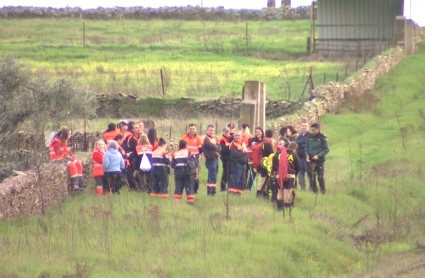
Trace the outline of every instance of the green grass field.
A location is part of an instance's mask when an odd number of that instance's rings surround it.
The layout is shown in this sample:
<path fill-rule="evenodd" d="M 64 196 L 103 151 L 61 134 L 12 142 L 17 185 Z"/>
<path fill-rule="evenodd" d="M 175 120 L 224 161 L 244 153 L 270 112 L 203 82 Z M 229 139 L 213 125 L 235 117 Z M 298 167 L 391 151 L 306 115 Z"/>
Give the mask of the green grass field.
<path fill-rule="evenodd" d="M 322 117 L 322 129 L 328 136 L 331 150 L 327 164 L 327 195 L 318 197 L 308 192 L 297 192 L 296 206 L 291 217 L 284 218 L 265 200 L 256 199 L 251 191 L 240 197 L 230 196 L 229 209 L 230 220 L 226 220 L 226 193 L 219 193 L 214 198 L 206 197 L 206 170 L 202 166 L 201 187 L 194 207 L 168 200 L 157 200 L 145 195 L 125 191 L 119 196 L 100 198 L 89 192 L 74 195 L 61 205 L 49 209 L 45 215 L 0 222 L 0 276 L 11 277 L 57 277 L 80 274 L 89 277 L 342 277 L 348 274 L 361 273 L 370 270 L 380 258 L 399 252 L 413 250 L 416 242 L 423 242 L 425 229 L 424 190 L 425 167 L 423 163 L 425 131 L 425 118 L 421 118 L 419 111 L 425 107 L 425 45 L 418 54 L 407 58 L 387 75 L 379 79 L 372 93 L 381 100 L 369 110 L 359 114 L 344 110 L 339 115 L 326 115 Z"/>
<path fill-rule="evenodd" d="M 162 88 L 160 71 L 162 68 L 166 95 L 174 97 L 215 98 L 233 93 L 240 95 L 245 81 L 250 80 L 258 80 L 266 84 L 269 99 L 297 100 L 301 95 L 309 74 L 310 67 L 313 67 L 315 83 L 321 84 L 325 81 L 335 81 L 338 72 L 340 82 L 344 79 L 347 63 L 348 67 L 347 76 L 354 71 L 355 62 L 351 60 L 344 62 L 320 62 L 310 61 L 306 56 L 306 42 L 310 28 L 309 21 L 292 21 L 248 22 L 248 44 L 246 44 L 246 22 L 163 21 L 138 21 L 134 20 L 112 21 L 86 21 L 86 48 L 83 48 L 83 21 L 68 19 L 56 20 L 52 19 L 32 20 L 0 20 L 0 56 L 13 53 L 30 66 L 34 72 L 54 77 L 69 77 L 82 84 L 88 84 L 96 93 L 130 93 L 139 96 L 162 96 Z"/>

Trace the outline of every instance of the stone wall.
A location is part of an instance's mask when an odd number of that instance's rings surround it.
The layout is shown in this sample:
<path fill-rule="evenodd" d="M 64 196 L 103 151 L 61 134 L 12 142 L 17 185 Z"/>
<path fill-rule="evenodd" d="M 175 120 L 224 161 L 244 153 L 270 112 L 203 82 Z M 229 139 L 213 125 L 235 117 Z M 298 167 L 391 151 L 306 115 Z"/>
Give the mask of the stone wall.
<path fill-rule="evenodd" d="M 185 114 L 189 118 L 205 115 L 220 116 L 225 117 L 238 118 L 240 114 L 240 110 L 242 99 L 238 98 L 223 96 L 218 99 L 206 100 L 198 100 L 190 98 L 183 98 L 171 101 L 167 99 L 155 98 L 155 103 L 158 108 L 154 114 L 145 114 L 143 108 L 145 98 L 138 98 L 133 95 L 127 95 L 120 93 L 116 94 L 107 94 L 97 95 L 98 104 L 97 115 L 99 117 L 132 118 L 132 117 L 165 118 L 169 116 L 167 112 L 170 108 L 178 111 L 184 119 Z M 269 119 L 277 118 L 283 115 L 292 113 L 300 107 L 300 103 L 297 101 L 286 102 L 288 101 L 280 101 L 266 100 L 266 118 Z"/>
<path fill-rule="evenodd" d="M 252 20 L 281 20 L 310 19 L 310 6 L 304 6 L 296 8 L 292 8 L 288 6 L 273 9 L 251 10 L 238 10 L 224 9 L 223 7 L 213 8 L 205 8 L 186 6 L 188 7 L 165 7 L 161 8 L 131 7 L 123 7 L 88 9 L 84 10 L 78 7 L 73 8 L 69 7 L 65 8 L 52 8 L 34 7 L 8 6 L 0 9 L 0 18 L 14 19 L 29 18 L 79 18 L 100 20 L 119 19 L 138 19 L 142 20 L 157 19 L 197 20 L 223 20 L 227 21 Z"/>
<path fill-rule="evenodd" d="M 329 83 L 315 88 L 312 93 L 312 99 L 303 103 L 301 107 L 291 115 L 286 115 L 280 118 L 272 127 L 277 131 L 283 126 L 292 125 L 298 130 L 301 130 L 301 123 L 305 118 L 310 123 L 319 122 L 321 115 L 337 110 L 340 106 L 342 101 L 346 95 L 351 94 L 360 95 L 367 91 L 372 89 L 378 77 L 386 74 L 405 57 L 404 50 L 400 47 L 396 47 L 388 52 L 376 57 L 353 77 L 349 78 L 342 84 L 334 83 Z"/>
<path fill-rule="evenodd" d="M 0 220 L 17 217 L 34 215 L 41 213 L 42 207 L 40 189 L 37 185 L 37 177 L 34 171 L 29 171 L 25 172 L 21 172 L 16 176 L 5 179 L 0 185 Z M 45 209 L 58 204 L 65 200 L 69 195 L 69 176 L 66 164 L 49 162 L 44 165 L 42 169 L 42 177 L 51 176 L 48 182 L 43 182 L 42 189 Z M 91 161 L 87 159 L 82 159 L 84 170 L 84 177 L 86 181 L 91 177 Z"/>

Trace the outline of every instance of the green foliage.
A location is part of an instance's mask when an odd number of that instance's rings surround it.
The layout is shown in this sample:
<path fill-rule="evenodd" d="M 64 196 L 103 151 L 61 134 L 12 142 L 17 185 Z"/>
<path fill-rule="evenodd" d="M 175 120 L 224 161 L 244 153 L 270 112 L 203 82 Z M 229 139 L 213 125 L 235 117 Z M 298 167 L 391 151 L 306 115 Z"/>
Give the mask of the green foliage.
<path fill-rule="evenodd" d="M 43 77 L 33 76 L 23 65 L 16 61 L 13 56 L 9 56 L 1 60 L 0 73 L 0 100 L 3 104 L 0 112 L 0 116 L 3 120 L 1 128 L 4 129 L 10 128 L 10 124 L 17 125 L 27 120 L 31 120 L 33 132 L 44 134 L 44 129 L 49 122 L 57 123 L 62 122 L 68 118 L 75 118 L 83 116 L 90 118 L 96 114 L 93 108 L 96 104 L 95 96 L 89 92 L 88 87 L 77 86 L 70 79 L 59 79 L 52 81 Z"/>
<path fill-rule="evenodd" d="M 50 19 L 32 19 L 30 20 L 0 20 L 3 27 L 0 37 L 1 56 L 13 53 L 30 65 L 33 72 L 51 77 L 69 77 L 81 84 L 89 84 L 91 89 L 98 93 L 122 93 L 153 97 L 162 95 L 160 68 L 163 72 L 166 96 L 177 97 L 214 98 L 232 93 L 240 94 L 245 81 L 250 80 L 259 80 L 267 85 L 267 96 L 272 99 L 289 99 L 288 81 L 290 86 L 292 100 L 299 99 L 308 77 L 310 66 L 314 69 L 315 85 L 322 83 L 325 72 L 327 81 L 335 81 L 339 71 L 339 82 L 343 81 L 346 64 L 342 62 L 315 62 L 306 57 L 306 40 L 309 34 L 310 24 L 305 20 L 296 21 L 248 22 L 248 44 L 246 38 L 246 22 L 217 22 L 158 20 L 142 21 L 134 20 L 112 21 L 86 21 L 86 47 L 84 48 L 82 38 L 83 33 L 81 20 L 67 19 L 58 20 Z M 352 73 L 355 63 L 350 63 L 348 74 Z"/>

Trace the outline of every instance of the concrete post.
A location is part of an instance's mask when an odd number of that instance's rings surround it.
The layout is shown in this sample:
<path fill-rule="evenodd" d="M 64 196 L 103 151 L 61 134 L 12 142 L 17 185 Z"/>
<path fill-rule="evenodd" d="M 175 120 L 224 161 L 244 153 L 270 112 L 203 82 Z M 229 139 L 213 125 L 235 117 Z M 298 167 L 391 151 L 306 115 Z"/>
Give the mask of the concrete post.
<path fill-rule="evenodd" d="M 254 118 L 255 120 L 252 126 L 250 124 L 250 128 L 253 130 L 258 126 L 259 122 L 259 115 L 258 110 L 259 112 L 258 106 L 260 102 L 260 82 L 258 81 L 247 81 L 245 82 L 244 91 L 244 100 L 250 101 L 254 101 L 256 106 Z"/>
<path fill-rule="evenodd" d="M 258 126 L 265 130 L 266 124 L 266 101 L 266 87 L 264 83 L 261 83 L 260 86 L 260 99 L 258 107 L 259 121 Z"/>
<path fill-rule="evenodd" d="M 281 6 L 287 6 L 291 7 L 291 0 L 282 0 L 281 2 Z"/>
<path fill-rule="evenodd" d="M 250 125 L 250 130 L 254 130 L 256 126 L 257 105 L 258 104 L 256 101 L 252 100 L 243 100 L 241 104 L 241 109 L 239 125 L 246 124 Z"/>
<path fill-rule="evenodd" d="M 405 33 L 404 35 L 406 17 L 402 16 L 398 16 L 395 18 L 394 29 L 394 45 L 396 45 L 400 42 L 404 42 L 403 43 L 404 46 Z"/>
<path fill-rule="evenodd" d="M 405 43 L 404 41 L 405 47 L 405 55 L 413 55 L 414 53 L 414 24 L 413 20 L 410 19 L 405 21 L 406 22 L 405 27 Z"/>

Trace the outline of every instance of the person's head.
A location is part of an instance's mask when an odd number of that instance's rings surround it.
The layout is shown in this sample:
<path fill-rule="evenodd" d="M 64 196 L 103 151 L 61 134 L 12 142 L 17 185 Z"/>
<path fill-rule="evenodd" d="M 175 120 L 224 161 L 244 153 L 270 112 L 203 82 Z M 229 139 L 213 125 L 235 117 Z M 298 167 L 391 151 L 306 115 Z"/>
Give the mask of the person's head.
<path fill-rule="evenodd" d="M 313 125 L 312 123 L 311 128 L 313 135 L 318 135 L 316 134 L 320 133 L 320 125 L 317 123 L 314 124 Z"/>
<path fill-rule="evenodd" d="M 141 145 L 150 144 L 147 135 L 143 134 L 142 134 L 139 139 L 139 145 Z"/>
<path fill-rule="evenodd" d="M 286 127 L 284 127 L 280 129 L 280 133 L 282 137 L 286 138 L 291 135 L 287 135 L 290 134 L 290 130 Z"/>
<path fill-rule="evenodd" d="M 301 126 L 302 130 L 303 133 L 307 133 L 309 130 L 309 125 L 307 121 L 308 120 L 305 120 L 303 121 Z"/>
<path fill-rule="evenodd" d="M 122 121 L 120 121 L 118 125 L 118 128 L 120 128 L 122 132 L 126 132 L 128 129 L 128 122 L 124 120 Z"/>
<path fill-rule="evenodd" d="M 167 146 L 167 145 L 166 141 L 162 138 L 161 139 L 160 137 L 159 142 L 158 144 L 159 148 L 164 148 L 164 150 Z"/>
<path fill-rule="evenodd" d="M 215 132 L 215 128 L 214 125 L 208 125 L 206 133 L 208 136 L 214 136 Z"/>
<path fill-rule="evenodd" d="M 133 127 L 132 130 L 133 134 L 138 135 L 140 135 L 142 133 L 140 127 L 137 123 L 134 123 L 132 127 Z"/>
<path fill-rule="evenodd" d="M 108 140 L 107 145 L 107 149 L 110 150 L 108 149 L 113 149 L 117 150 L 118 148 L 118 143 L 116 141 L 112 140 Z"/>
<path fill-rule="evenodd" d="M 235 130 L 235 125 L 230 123 L 229 123 L 227 127 L 229 130 L 231 135 L 234 134 Z"/>
<path fill-rule="evenodd" d="M 192 123 L 192 124 L 189 125 L 189 135 L 191 136 L 195 136 L 196 134 L 196 125 Z"/>
<path fill-rule="evenodd" d="M 121 146 L 124 140 L 124 137 L 120 134 L 116 136 L 113 140 L 117 142 L 119 146 L 120 145 Z"/>
<path fill-rule="evenodd" d="M 295 142 L 290 142 L 288 146 L 288 149 L 294 151 L 292 152 L 296 152 L 298 147 L 297 143 Z"/>
<path fill-rule="evenodd" d="M 274 130 L 266 130 L 265 135 L 267 138 L 273 138 L 273 134 L 274 136 L 273 131 Z"/>
<path fill-rule="evenodd" d="M 144 122 L 143 121 L 139 121 L 138 124 L 140 128 L 141 133 L 145 132 L 144 131 Z"/>
<path fill-rule="evenodd" d="M 96 143 L 96 149 L 99 150 L 104 150 L 105 148 L 105 144 L 104 140 L 97 140 Z"/>
<path fill-rule="evenodd" d="M 69 129 L 62 129 L 60 132 L 60 133 L 59 137 L 62 142 L 62 144 L 63 144 L 69 140 L 71 136 L 71 133 Z"/>
<path fill-rule="evenodd" d="M 277 147 L 279 150 L 284 147 L 285 144 L 284 140 L 280 139 L 279 141 L 278 139 L 277 146 Z"/>
<path fill-rule="evenodd" d="M 183 140 L 180 140 L 179 143 L 179 150 L 184 149 L 187 147 L 187 142 Z"/>
<path fill-rule="evenodd" d="M 257 139 L 262 140 L 264 139 L 264 130 L 263 132 L 262 128 L 258 127 L 255 130 L 255 135 Z"/>
<path fill-rule="evenodd" d="M 148 132 L 147 136 L 149 140 L 149 142 L 153 145 L 155 141 L 158 141 L 158 137 L 156 129 L 149 129 Z"/>
<path fill-rule="evenodd" d="M 290 136 L 296 134 L 297 134 L 297 132 L 293 126 L 290 125 L 288 126 L 287 127 L 291 133 L 291 134 L 287 136 Z"/>
<path fill-rule="evenodd" d="M 228 137 L 230 136 L 230 129 L 228 128 L 224 128 L 223 130 L 223 134 L 222 132 L 223 136 Z"/>
<path fill-rule="evenodd" d="M 116 131 L 116 124 L 112 123 L 108 124 L 108 127 L 107 132 L 114 131 Z"/>
<path fill-rule="evenodd" d="M 128 131 L 133 132 L 134 127 L 135 123 L 136 122 L 130 121 L 128 123 Z"/>
<path fill-rule="evenodd" d="M 242 139 L 242 135 L 240 130 L 236 130 L 234 133 L 233 137 L 235 142 L 241 143 Z"/>
<path fill-rule="evenodd" d="M 247 124 L 242 124 L 242 130 L 246 130 L 249 129 L 249 125 Z"/>

